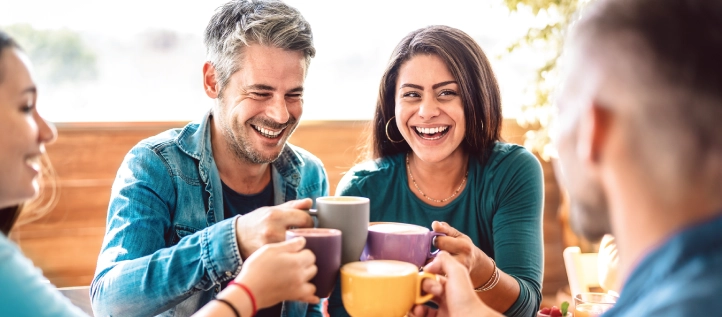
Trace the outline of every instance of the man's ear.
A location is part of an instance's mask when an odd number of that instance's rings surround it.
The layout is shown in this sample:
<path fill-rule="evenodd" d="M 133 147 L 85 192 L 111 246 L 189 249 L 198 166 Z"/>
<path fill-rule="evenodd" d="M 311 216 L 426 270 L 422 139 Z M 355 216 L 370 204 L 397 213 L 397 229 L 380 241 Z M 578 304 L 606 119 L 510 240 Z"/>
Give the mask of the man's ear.
<path fill-rule="evenodd" d="M 579 140 L 577 150 L 579 159 L 590 164 L 595 165 L 601 160 L 604 148 L 609 139 L 613 117 L 613 112 L 607 107 L 594 103 L 582 114 L 583 118 L 579 126 Z"/>
<path fill-rule="evenodd" d="M 213 99 L 218 98 L 218 87 L 216 79 L 216 71 L 214 66 L 208 61 L 206 61 L 203 66 L 203 82 L 204 90 L 207 96 Z"/>

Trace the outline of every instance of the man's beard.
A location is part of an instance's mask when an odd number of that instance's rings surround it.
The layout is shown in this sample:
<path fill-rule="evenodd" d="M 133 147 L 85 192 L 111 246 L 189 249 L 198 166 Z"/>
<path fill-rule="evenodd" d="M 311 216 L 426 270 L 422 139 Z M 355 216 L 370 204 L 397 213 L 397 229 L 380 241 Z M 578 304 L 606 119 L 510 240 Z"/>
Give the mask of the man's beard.
<path fill-rule="evenodd" d="M 590 200 L 575 199 L 574 197 L 571 197 L 570 210 L 570 223 L 573 231 L 588 240 L 593 242 L 597 242 L 606 234 L 611 232 L 611 225 L 609 217 L 608 206 L 606 198 L 598 187 L 591 191 L 593 192 Z"/>
<path fill-rule="evenodd" d="M 254 128 L 235 121 L 232 123 L 233 128 L 228 126 L 224 127 L 225 132 L 224 135 L 231 151 L 239 160 L 254 164 L 261 164 L 272 163 L 279 157 L 282 152 L 282 146 L 277 153 L 273 153 L 269 155 L 265 155 L 254 148 L 252 144 L 245 136 L 250 133 L 257 133 L 257 131 L 250 131 L 247 129 L 255 130 Z M 297 119 L 292 115 L 286 123 L 278 123 L 268 119 L 254 117 L 244 123 L 251 125 L 266 127 L 273 129 L 287 129 L 280 138 L 283 138 L 284 147 L 287 140 L 290 136 L 297 126 Z M 235 135 L 234 131 L 241 132 Z"/>

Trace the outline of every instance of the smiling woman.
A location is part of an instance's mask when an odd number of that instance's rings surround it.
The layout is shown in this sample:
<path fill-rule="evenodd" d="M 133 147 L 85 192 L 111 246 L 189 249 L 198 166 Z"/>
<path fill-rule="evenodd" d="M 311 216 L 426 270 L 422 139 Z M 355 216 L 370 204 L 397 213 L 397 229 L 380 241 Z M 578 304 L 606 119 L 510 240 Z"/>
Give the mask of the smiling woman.
<path fill-rule="evenodd" d="M 0 141 L 0 148 L 3 155 L 0 158 L 0 169 L 2 177 L 0 184 L 0 208 L 21 204 L 36 196 L 39 190 L 38 177 L 43 171 L 41 162 L 48 162 L 43 159 L 45 143 L 50 143 L 56 138 L 55 127 L 41 118 L 36 109 L 37 91 L 32 75 L 29 71 L 30 63 L 27 57 L 7 35 L 0 33 L 3 37 L 0 44 L 0 135 L 4 136 Z M 5 235 L 19 216 L 20 207 L 10 207 L 14 212 L 7 211 L 2 213 L 1 217 L 10 219 L 3 227 Z"/>
<path fill-rule="evenodd" d="M 381 81 L 375 115 L 370 127 L 371 133 L 366 161 L 354 167 L 344 175 L 337 188 L 336 195 L 370 197 L 371 222 L 402 222 L 428 227 L 447 236 L 436 238 L 436 246 L 441 250 L 447 251 L 466 267 L 477 296 L 495 310 L 509 316 L 531 316 L 537 309 L 541 300 L 542 258 L 541 217 L 542 213 L 543 181 L 541 167 L 537 159 L 524 148 L 500 141 L 501 99 L 497 82 L 485 53 L 469 35 L 458 29 L 446 26 L 429 26 L 411 32 L 396 47 Z M 329 300 L 329 311 L 332 316 L 346 316 L 338 291 Z"/>

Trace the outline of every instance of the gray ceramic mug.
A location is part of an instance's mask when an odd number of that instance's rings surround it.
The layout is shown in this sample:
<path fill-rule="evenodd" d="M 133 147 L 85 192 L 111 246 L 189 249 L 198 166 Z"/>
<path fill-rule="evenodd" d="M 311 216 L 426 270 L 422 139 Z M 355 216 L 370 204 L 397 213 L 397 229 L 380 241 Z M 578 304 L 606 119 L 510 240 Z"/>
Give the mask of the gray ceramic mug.
<path fill-rule="evenodd" d="M 369 198 L 364 197 L 346 196 L 327 196 L 316 198 L 316 209 L 309 210 L 308 213 L 316 218 L 316 227 L 321 228 L 339 229 L 342 233 L 342 250 L 341 265 L 352 262 L 359 261 L 367 239 L 369 220 L 369 206 L 370 202 Z"/>

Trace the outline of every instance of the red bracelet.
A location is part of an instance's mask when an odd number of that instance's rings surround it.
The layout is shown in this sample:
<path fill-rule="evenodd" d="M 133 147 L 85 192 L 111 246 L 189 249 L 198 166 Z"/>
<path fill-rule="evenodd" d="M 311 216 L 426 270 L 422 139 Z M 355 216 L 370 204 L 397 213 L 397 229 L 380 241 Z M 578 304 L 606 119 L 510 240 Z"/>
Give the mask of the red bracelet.
<path fill-rule="evenodd" d="M 251 317 L 255 316 L 257 312 L 257 306 L 255 298 L 253 294 L 249 288 L 243 284 L 235 281 L 236 280 L 231 280 L 228 284 L 227 286 L 235 285 L 241 288 L 246 292 L 250 299 L 252 304 L 252 312 Z"/>

